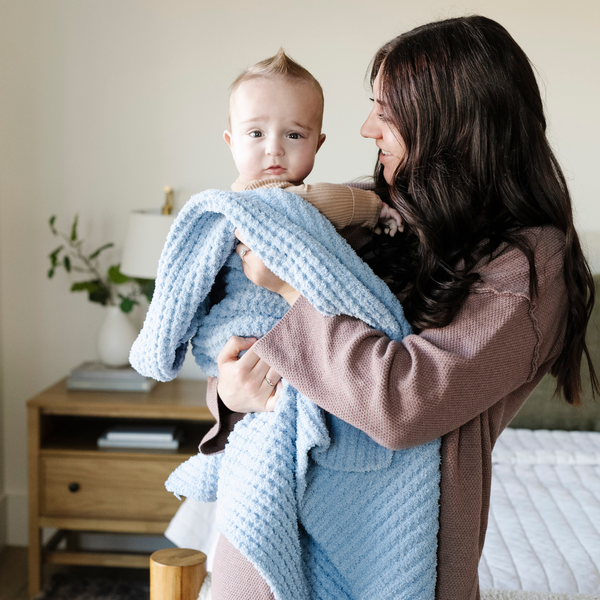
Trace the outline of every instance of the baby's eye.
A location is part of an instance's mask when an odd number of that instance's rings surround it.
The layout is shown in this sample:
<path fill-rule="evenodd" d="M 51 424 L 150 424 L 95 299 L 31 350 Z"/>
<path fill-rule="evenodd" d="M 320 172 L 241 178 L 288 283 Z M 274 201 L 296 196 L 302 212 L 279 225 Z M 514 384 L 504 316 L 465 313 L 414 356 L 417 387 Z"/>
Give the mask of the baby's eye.
<path fill-rule="evenodd" d="M 262 137 L 262 132 L 258 131 L 252 131 L 248 133 L 251 138 L 257 138 Z"/>
<path fill-rule="evenodd" d="M 301 134 L 300 134 L 296 132 L 288 134 L 288 137 L 291 139 L 300 139 L 302 138 Z"/>

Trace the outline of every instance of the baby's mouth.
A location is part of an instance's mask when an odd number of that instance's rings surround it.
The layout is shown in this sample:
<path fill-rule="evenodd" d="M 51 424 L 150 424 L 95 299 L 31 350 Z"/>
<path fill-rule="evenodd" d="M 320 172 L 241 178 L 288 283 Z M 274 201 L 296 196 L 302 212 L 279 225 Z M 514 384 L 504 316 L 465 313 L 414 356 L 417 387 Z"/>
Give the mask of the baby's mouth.
<path fill-rule="evenodd" d="M 274 165 L 266 169 L 267 172 L 273 174 L 279 174 L 283 173 L 286 169 L 283 167 L 279 165 Z"/>

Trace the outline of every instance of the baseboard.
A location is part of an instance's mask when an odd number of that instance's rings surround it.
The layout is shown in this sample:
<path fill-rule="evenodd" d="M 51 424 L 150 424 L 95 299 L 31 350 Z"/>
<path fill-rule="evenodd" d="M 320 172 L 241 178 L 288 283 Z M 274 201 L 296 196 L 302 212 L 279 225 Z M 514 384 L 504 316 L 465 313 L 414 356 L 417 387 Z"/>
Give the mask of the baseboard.
<path fill-rule="evenodd" d="M 6 543 L 11 546 L 28 546 L 28 497 L 26 493 L 6 493 L 7 500 L 6 505 Z"/>
<path fill-rule="evenodd" d="M 7 499 L 6 494 L 2 493 L 0 495 L 0 551 L 7 545 Z"/>

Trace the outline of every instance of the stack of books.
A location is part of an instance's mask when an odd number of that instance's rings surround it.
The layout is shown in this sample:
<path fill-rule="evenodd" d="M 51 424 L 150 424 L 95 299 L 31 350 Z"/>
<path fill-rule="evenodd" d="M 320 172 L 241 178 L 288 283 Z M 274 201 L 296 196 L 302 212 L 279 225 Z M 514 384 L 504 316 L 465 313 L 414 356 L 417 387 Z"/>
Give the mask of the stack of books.
<path fill-rule="evenodd" d="M 118 368 L 108 367 L 98 362 L 86 362 L 73 370 L 67 380 L 67 389 L 74 390 L 126 391 L 129 392 L 148 392 L 157 384 L 155 380 L 143 376 L 138 373 L 130 366 Z"/>
<path fill-rule="evenodd" d="M 117 425 L 107 430 L 98 440 L 98 448 L 123 449 L 143 449 L 166 450 L 178 450 L 181 439 L 181 435 L 175 426 L 129 425 Z"/>

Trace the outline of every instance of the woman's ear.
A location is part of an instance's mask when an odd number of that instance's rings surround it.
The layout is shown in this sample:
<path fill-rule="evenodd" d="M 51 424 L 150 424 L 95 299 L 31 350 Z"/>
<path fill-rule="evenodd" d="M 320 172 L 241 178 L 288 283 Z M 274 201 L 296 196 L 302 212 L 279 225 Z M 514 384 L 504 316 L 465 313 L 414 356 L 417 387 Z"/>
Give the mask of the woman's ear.
<path fill-rule="evenodd" d="M 232 150 L 232 135 L 230 131 L 229 130 L 225 130 L 223 134 L 223 137 L 225 141 Z"/>
<path fill-rule="evenodd" d="M 326 138 L 326 135 L 323 133 L 321 133 L 318 140 L 317 147 L 315 153 L 318 152 L 318 151 L 324 142 Z"/>

